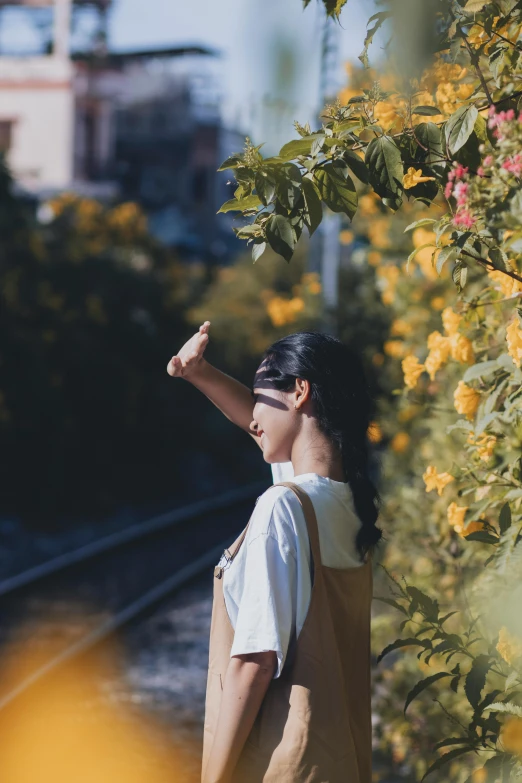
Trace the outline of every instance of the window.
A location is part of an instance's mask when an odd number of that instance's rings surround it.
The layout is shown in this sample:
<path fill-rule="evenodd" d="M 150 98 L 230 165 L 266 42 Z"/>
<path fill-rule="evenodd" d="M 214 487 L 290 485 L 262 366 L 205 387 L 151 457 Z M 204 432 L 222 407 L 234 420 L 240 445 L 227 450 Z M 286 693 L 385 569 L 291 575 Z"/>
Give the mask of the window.
<path fill-rule="evenodd" d="M 10 120 L 0 120 L 0 153 L 9 151 L 11 146 L 12 138 L 12 132 L 13 122 Z"/>

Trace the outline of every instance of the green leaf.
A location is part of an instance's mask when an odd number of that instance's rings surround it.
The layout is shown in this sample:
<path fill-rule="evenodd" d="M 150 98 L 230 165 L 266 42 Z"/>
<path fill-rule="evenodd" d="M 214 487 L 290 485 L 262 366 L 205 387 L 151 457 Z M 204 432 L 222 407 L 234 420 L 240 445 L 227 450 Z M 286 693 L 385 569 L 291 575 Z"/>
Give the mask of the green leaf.
<path fill-rule="evenodd" d="M 333 212 L 343 212 L 351 219 L 355 214 L 357 207 L 358 199 L 354 184 L 350 177 L 344 179 L 336 174 L 332 163 L 328 163 L 315 171 L 314 176 L 321 198 Z"/>
<path fill-rule="evenodd" d="M 419 606 L 427 620 L 433 622 L 437 621 L 439 609 L 438 602 L 430 597 L 414 586 L 408 586 L 407 591 L 411 598 L 415 600 Z"/>
<path fill-rule="evenodd" d="M 241 154 L 233 154 L 226 159 L 220 166 L 217 171 L 222 171 L 235 168 L 241 163 L 243 159 Z"/>
<path fill-rule="evenodd" d="M 430 247 L 434 247 L 433 243 L 424 243 L 413 250 L 409 255 L 406 264 L 406 273 L 409 273 L 409 268 L 411 261 L 416 257 L 417 253 L 426 248 Z"/>
<path fill-rule="evenodd" d="M 439 769 L 453 759 L 474 750 L 474 745 L 469 744 L 469 746 L 461 748 L 457 748 L 439 757 L 427 770 L 422 777 L 420 783 L 432 772 Z"/>
<path fill-rule="evenodd" d="M 473 661 L 470 669 L 465 679 L 464 690 L 467 698 L 472 707 L 476 707 L 479 703 L 481 692 L 485 685 L 487 673 L 491 667 L 490 656 L 486 655 L 479 655 Z"/>
<path fill-rule="evenodd" d="M 374 596 L 374 600 L 379 600 L 399 610 L 404 614 L 408 614 L 405 608 L 400 604 L 396 601 L 392 599 L 386 597 Z"/>
<path fill-rule="evenodd" d="M 322 0 L 326 10 L 328 16 L 333 16 L 337 17 L 339 16 L 344 5 L 346 4 L 347 0 Z M 307 2 L 305 6 L 306 8 Z"/>
<path fill-rule="evenodd" d="M 467 383 L 472 380 L 486 377 L 497 371 L 499 369 L 498 360 L 496 359 L 475 364 L 469 367 L 464 374 L 463 381 Z"/>
<path fill-rule="evenodd" d="M 458 249 L 453 246 L 447 246 L 442 248 L 437 258 L 436 263 L 436 268 L 439 276 L 445 263 L 449 260 L 454 261 L 458 253 Z"/>
<path fill-rule="evenodd" d="M 446 672 L 439 672 L 424 679 L 418 682 L 414 687 L 408 694 L 406 700 L 404 708 L 404 714 L 409 705 L 421 692 L 434 683 L 440 679 L 447 677 L 452 675 Z"/>
<path fill-rule="evenodd" d="M 304 201 L 306 213 L 305 220 L 310 236 L 312 235 L 321 223 L 323 214 L 321 198 L 317 188 L 310 178 L 304 177 L 302 183 Z"/>
<path fill-rule="evenodd" d="M 405 233 L 416 228 L 421 227 L 435 223 L 437 221 L 434 219 L 424 218 L 414 222 L 410 224 L 405 228 L 403 233 Z"/>
<path fill-rule="evenodd" d="M 275 252 L 283 257 L 286 261 L 290 261 L 293 254 L 295 243 L 294 233 L 290 222 L 288 218 L 282 215 L 272 215 L 268 221 L 265 230 L 267 242 Z"/>
<path fill-rule="evenodd" d="M 467 279 L 467 265 L 460 261 L 457 261 L 452 271 L 452 278 L 457 288 L 457 292 L 460 294 L 462 290 L 465 286 Z"/>
<path fill-rule="evenodd" d="M 432 116 L 441 114 L 440 110 L 436 107 L 427 105 L 420 105 L 412 109 L 412 114 L 427 116 Z"/>
<path fill-rule="evenodd" d="M 502 507 L 499 516 L 499 525 L 500 533 L 502 534 L 511 526 L 512 520 L 511 511 L 509 503 L 505 503 Z"/>
<path fill-rule="evenodd" d="M 397 649 L 408 646 L 420 646 L 428 650 L 431 646 L 429 641 L 415 638 L 407 638 L 405 639 L 399 639 L 388 645 L 383 649 L 377 658 L 377 663 L 379 663 L 383 658 L 386 655 L 390 652 Z"/>
<path fill-rule="evenodd" d="M 402 204 L 402 198 L 403 166 L 399 149 L 391 137 L 384 135 L 372 140 L 366 149 L 365 162 L 369 170 L 369 180 L 376 193 L 381 196 L 385 204 L 395 210 Z"/>
<path fill-rule="evenodd" d="M 477 541 L 488 544 L 498 544 L 499 539 L 495 536 L 485 531 L 475 531 L 467 535 L 464 528 L 463 535 L 465 536 L 466 540 Z"/>
<path fill-rule="evenodd" d="M 490 705 L 486 708 L 495 712 L 500 712 L 514 715 L 518 717 L 522 718 L 522 706 L 515 705 L 508 702 L 495 702 Z"/>
<path fill-rule="evenodd" d="M 292 163 L 286 163 L 280 167 L 277 173 L 277 179 L 276 192 L 279 200 L 288 210 L 292 210 L 302 198 L 302 176 L 298 166 Z"/>
<path fill-rule="evenodd" d="M 445 125 L 445 134 L 448 150 L 452 155 L 462 148 L 471 135 L 478 115 L 478 110 L 473 104 L 460 107 L 455 113 L 450 116 Z"/>
<path fill-rule="evenodd" d="M 276 179 L 274 173 L 269 170 L 261 169 L 255 173 L 255 188 L 258 196 L 262 203 L 266 206 L 273 201 L 276 190 Z"/>
<path fill-rule="evenodd" d="M 388 18 L 391 17 L 391 12 L 378 12 L 368 19 L 368 24 L 375 20 L 375 24 L 370 28 L 367 31 L 364 42 L 364 48 L 358 58 L 363 64 L 365 68 L 369 68 L 368 53 L 368 49 L 371 44 L 376 33 Z"/>
<path fill-rule="evenodd" d="M 240 199 L 232 199 L 224 203 L 218 211 L 218 214 L 233 211 L 244 211 L 254 209 L 262 205 L 258 195 L 251 195 Z"/>
<path fill-rule="evenodd" d="M 421 146 L 417 146 L 415 153 L 415 158 L 434 168 L 434 174 L 440 173 L 442 168 L 446 168 L 446 163 L 442 145 L 442 138 L 440 128 L 432 122 L 419 123 L 414 129 L 416 138 Z"/>
<path fill-rule="evenodd" d="M 263 242 L 258 244 L 254 244 L 252 248 L 252 257 L 254 264 L 258 260 L 265 251 L 267 246 L 267 242 Z"/>
<path fill-rule="evenodd" d="M 365 163 L 356 153 L 349 149 L 343 153 L 343 159 L 355 176 L 363 183 L 368 184 L 369 180 L 369 173 Z"/>
<path fill-rule="evenodd" d="M 283 161 L 291 161 L 301 155 L 309 155 L 311 152 L 311 148 L 313 143 L 317 138 L 319 134 L 316 134 L 302 138 L 301 139 L 293 140 L 285 144 L 281 149 L 278 156 Z"/>
<path fill-rule="evenodd" d="M 458 9 L 466 14 L 473 15 L 478 13 L 483 10 L 484 6 L 488 4 L 489 0 L 468 0 L 464 8 Z"/>

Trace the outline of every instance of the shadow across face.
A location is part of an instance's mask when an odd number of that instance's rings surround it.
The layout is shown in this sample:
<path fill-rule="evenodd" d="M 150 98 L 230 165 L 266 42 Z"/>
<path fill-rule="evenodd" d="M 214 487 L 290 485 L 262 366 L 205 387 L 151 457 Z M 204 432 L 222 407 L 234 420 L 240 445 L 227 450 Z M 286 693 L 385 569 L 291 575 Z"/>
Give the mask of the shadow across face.
<path fill-rule="evenodd" d="M 267 394 L 260 393 L 260 389 L 278 390 L 276 386 L 269 376 L 269 372 L 267 369 L 266 360 L 263 360 L 255 374 L 252 394 L 255 400 L 263 403 L 269 406 L 283 410 L 288 410 L 288 406 L 281 400 Z"/>

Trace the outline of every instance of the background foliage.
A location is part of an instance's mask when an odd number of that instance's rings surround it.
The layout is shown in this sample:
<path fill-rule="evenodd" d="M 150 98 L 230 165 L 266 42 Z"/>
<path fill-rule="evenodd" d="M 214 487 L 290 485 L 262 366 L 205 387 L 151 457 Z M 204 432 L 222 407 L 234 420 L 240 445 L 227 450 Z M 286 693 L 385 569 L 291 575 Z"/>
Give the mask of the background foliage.
<path fill-rule="evenodd" d="M 521 56 L 522 3 L 436 0 L 422 4 L 399 0 L 382 4 L 372 19 L 360 59 L 367 70 L 349 68 L 350 82 L 335 104 L 324 109 L 320 128 L 296 125 L 299 138 L 285 144 L 278 155 L 267 159 L 248 140 L 244 151 L 223 162 L 238 181 L 234 198 L 221 208 L 252 218 L 236 232 L 250 244 L 256 263 L 270 248 L 290 262 L 304 229 L 311 235 L 320 226 L 324 208 L 345 214 L 355 241 L 367 237 L 366 262 L 373 268 L 382 303 L 389 311 L 390 334 L 371 361 L 392 384 L 395 394 L 381 396 L 379 415 L 368 436 L 385 448 L 382 522 L 389 540 L 382 563 L 390 589 L 376 598 L 391 609 L 377 616 L 373 628 L 378 667 L 374 701 L 377 744 L 401 776 L 479 783 L 522 779 L 522 477 L 521 365 L 522 361 L 522 218 L 520 181 L 522 172 Z M 384 77 L 369 68 L 368 48 L 381 25 L 391 34 Z M 342 5 L 325 4 L 333 16 Z"/>

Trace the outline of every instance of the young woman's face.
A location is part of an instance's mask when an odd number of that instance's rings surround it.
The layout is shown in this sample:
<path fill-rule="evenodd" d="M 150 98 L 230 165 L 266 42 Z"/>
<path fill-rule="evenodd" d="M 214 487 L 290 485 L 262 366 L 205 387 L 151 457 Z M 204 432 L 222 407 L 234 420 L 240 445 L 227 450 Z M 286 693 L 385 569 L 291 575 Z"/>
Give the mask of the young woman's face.
<path fill-rule="evenodd" d="M 298 430 L 298 420 L 293 407 L 293 392 L 285 392 L 277 390 L 263 377 L 265 362 L 262 362 L 256 373 L 253 390 L 254 407 L 251 428 L 260 435 L 260 441 L 265 461 L 269 463 L 290 461 L 292 446 Z"/>

